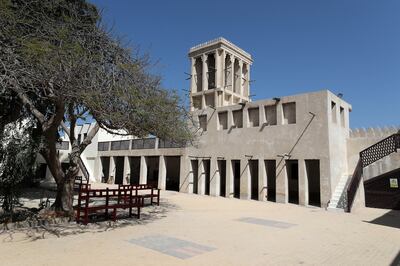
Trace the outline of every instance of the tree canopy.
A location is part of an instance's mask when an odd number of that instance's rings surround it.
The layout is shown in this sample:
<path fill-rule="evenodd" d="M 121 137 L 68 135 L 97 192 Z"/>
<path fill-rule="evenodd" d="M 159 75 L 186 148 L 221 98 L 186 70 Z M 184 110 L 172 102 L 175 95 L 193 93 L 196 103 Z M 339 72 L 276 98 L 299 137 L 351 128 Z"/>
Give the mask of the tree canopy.
<path fill-rule="evenodd" d="M 64 191 L 66 184 L 70 185 L 78 171 L 77 160 L 100 127 L 110 131 L 123 129 L 126 133 L 140 137 L 150 135 L 180 143 L 193 139 L 188 124 L 188 113 L 176 93 L 162 88 L 159 77 L 149 73 L 150 61 L 148 55 L 142 55 L 134 48 L 125 45 L 101 24 L 101 14 L 95 6 L 83 0 L 0 0 L 0 130 L 9 122 L 21 118 L 30 118 L 41 131 L 43 144 L 40 151 L 48 164 L 60 190 L 58 194 L 68 193 Z M 70 139 L 72 150 L 70 157 L 70 166 L 66 173 L 62 172 L 56 153 L 56 144 L 60 127 L 64 128 Z M 97 124 L 81 144 L 76 140 L 74 131 L 78 118 L 93 117 Z"/>

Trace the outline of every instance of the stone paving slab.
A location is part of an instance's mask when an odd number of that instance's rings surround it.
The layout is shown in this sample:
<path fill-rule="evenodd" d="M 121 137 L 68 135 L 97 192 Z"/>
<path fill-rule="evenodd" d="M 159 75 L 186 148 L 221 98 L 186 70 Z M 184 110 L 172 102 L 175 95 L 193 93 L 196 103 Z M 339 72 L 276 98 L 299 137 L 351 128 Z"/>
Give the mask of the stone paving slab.
<path fill-rule="evenodd" d="M 152 235 L 134 239 L 130 239 L 128 242 L 150 249 L 178 258 L 183 259 L 187 259 L 192 257 L 198 255 L 215 250 L 215 248 L 202 245 L 192 242 L 172 237 L 165 236 L 161 235 Z"/>
<path fill-rule="evenodd" d="M 247 223 L 254 224 L 271 227 L 286 229 L 297 225 L 295 224 L 289 223 L 273 220 L 256 218 L 252 217 L 244 217 L 237 220 L 238 221 L 239 221 Z"/>

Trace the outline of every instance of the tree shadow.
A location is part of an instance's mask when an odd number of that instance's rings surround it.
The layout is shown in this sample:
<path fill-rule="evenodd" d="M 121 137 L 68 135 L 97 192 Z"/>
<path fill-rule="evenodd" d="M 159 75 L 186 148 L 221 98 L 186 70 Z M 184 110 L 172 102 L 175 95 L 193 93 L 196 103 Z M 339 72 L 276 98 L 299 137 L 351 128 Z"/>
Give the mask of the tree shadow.
<path fill-rule="evenodd" d="M 395 228 L 400 229 L 400 211 L 398 210 L 392 210 L 379 217 L 370 221 L 363 221 L 365 222 L 373 224 L 386 226 Z"/>
<path fill-rule="evenodd" d="M 390 264 L 390 266 L 400 266 L 400 250 L 397 255 Z"/>
<path fill-rule="evenodd" d="M 30 227 L 10 229 L 4 228 L 0 229 L 0 242 L 34 241 L 54 237 L 58 238 L 86 233 L 99 233 L 131 226 L 141 225 L 145 225 L 167 217 L 168 212 L 181 209 L 178 206 L 169 202 L 165 199 L 161 199 L 160 206 L 152 205 L 148 205 L 141 209 L 141 218 L 137 219 L 136 214 L 129 218 L 129 214 L 128 210 L 122 210 L 118 211 L 116 221 L 101 219 L 97 220 L 86 225 L 76 223 L 75 220 L 71 220 L 56 224 L 49 224 L 43 223 L 34 227 Z"/>

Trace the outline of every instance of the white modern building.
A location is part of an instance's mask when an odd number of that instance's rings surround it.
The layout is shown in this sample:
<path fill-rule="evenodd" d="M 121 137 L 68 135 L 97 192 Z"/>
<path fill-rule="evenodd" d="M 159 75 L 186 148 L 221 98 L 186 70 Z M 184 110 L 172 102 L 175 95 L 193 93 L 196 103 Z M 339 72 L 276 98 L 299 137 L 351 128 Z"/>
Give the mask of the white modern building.
<path fill-rule="evenodd" d="M 190 93 L 191 111 L 198 124 L 198 138 L 193 146 L 179 147 L 168 141 L 155 138 L 138 139 L 134 137 L 112 136 L 101 129 L 81 157 L 88 170 L 91 182 L 126 183 L 150 183 L 157 184 L 159 188 L 203 195 L 230 197 L 304 205 L 335 208 L 346 207 L 347 188 L 351 182 L 357 183 L 355 194 L 355 206 L 364 204 L 363 183 L 367 182 L 366 175 L 370 179 L 400 168 L 398 157 L 389 152 L 375 161 L 364 165 L 364 181 L 358 186 L 359 181 L 353 175 L 360 157 L 360 151 L 396 133 L 399 128 L 367 129 L 350 130 L 349 119 L 352 106 L 339 96 L 327 90 L 288 96 L 279 96 L 269 99 L 252 101 L 250 95 L 250 71 L 253 60 L 250 54 L 223 38 L 219 38 L 190 48 L 189 55 L 191 66 L 191 80 Z M 85 124 L 78 129 L 77 137 L 83 139 L 93 125 Z M 393 157 L 383 170 L 382 166 L 377 166 L 386 156 Z M 68 142 L 65 142 L 64 150 L 60 150 L 60 157 L 67 158 Z M 394 137 L 395 146 L 398 140 Z"/>

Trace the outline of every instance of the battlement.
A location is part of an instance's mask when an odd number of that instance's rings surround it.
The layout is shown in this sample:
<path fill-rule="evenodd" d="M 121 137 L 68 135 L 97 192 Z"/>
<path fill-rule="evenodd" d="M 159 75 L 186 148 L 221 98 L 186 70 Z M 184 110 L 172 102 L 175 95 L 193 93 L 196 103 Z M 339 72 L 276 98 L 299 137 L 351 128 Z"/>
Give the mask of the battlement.
<path fill-rule="evenodd" d="M 395 133 L 399 131 L 400 130 L 400 126 L 387 126 L 383 127 L 359 128 L 351 129 L 350 132 L 350 138 L 383 138 Z"/>

